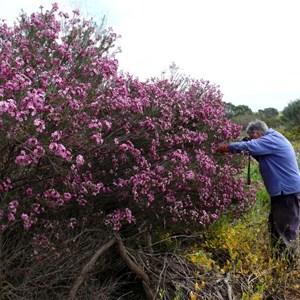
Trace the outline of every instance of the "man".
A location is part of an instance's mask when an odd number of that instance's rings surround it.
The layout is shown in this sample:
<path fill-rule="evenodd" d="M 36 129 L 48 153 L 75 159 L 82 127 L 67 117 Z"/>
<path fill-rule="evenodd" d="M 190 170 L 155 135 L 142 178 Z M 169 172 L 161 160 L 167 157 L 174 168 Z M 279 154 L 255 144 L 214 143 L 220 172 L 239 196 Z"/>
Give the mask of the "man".
<path fill-rule="evenodd" d="M 256 120 L 249 123 L 246 129 L 246 131 L 251 140 L 219 145 L 217 151 L 220 153 L 228 152 L 235 153 L 246 152 L 257 159 L 259 163 L 259 169 L 266 188 L 271 198 L 271 208 L 269 217 L 269 221 L 273 245 L 275 242 L 278 247 L 277 250 L 288 250 L 288 254 L 293 257 L 297 248 L 298 244 L 300 220 L 300 210 L 299 206 L 300 200 L 300 176 L 295 152 L 291 144 L 283 135 L 267 126 L 264 121 Z"/>

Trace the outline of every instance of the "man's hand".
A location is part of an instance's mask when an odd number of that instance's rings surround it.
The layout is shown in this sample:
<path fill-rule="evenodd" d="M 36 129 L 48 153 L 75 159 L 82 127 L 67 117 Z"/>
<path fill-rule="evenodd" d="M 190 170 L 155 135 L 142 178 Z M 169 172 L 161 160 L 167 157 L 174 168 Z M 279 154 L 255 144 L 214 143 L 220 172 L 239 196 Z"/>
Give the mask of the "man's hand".
<path fill-rule="evenodd" d="M 219 144 L 217 150 L 217 152 L 221 153 L 230 152 L 229 145 L 227 144 Z"/>

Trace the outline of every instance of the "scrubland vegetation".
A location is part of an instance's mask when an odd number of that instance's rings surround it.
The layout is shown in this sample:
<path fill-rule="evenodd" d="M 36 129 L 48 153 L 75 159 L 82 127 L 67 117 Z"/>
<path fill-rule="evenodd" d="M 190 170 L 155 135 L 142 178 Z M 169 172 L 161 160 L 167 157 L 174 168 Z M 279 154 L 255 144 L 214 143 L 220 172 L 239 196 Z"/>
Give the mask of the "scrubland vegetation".
<path fill-rule="evenodd" d="M 221 92 L 207 81 L 197 80 L 178 74 L 176 66 L 171 66 L 168 80 L 156 78 L 144 82 L 118 71 L 117 50 L 113 47 L 117 36 L 111 29 L 100 28 L 91 21 L 81 20 L 78 10 L 71 16 L 63 12 L 54 4 L 52 9 L 30 15 L 22 14 L 13 28 L 2 22 L 0 26 L 0 200 L 0 299 L 173 299 L 240 299 L 244 300 L 273 299 L 300 299 L 300 271 L 289 267 L 284 256 L 276 259 L 269 246 L 268 225 L 268 196 L 261 182 L 255 160 L 251 164 L 251 185 L 247 185 L 247 156 L 219 155 L 215 149 L 220 142 L 242 138 L 244 126 L 251 118 L 262 118 L 271 126 L 285 133 L 299 153 L 297 121 L 293 122 L 293 113 L 297 112 L 298 100 L 294 101 L 281 113 L 271 108 L 254 113 L 244 105 L 239 107 L 223 102 Z"/>

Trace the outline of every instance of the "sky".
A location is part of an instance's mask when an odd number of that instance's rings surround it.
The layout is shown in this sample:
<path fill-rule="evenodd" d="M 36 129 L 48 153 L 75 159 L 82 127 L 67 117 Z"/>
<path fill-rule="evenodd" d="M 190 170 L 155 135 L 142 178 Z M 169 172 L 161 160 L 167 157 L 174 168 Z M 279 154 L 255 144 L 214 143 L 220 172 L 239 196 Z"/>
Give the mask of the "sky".
<path fill-rule="evenodd" d="M 153 0 L 38 0 L 13 0 L 1 6 L 0 19 L 5 19 L 8 23 L 16 20 L 22 8 L 27 13 L 38 11 L 41 5 L 50 10 L 52 2 L 57 2 L 60 9 L 67 11 L 77 7 L 85 18 L 93 17 L 96 22 L 101 22 L 102 17 L 106 16 L 106 26 L 112 27 L 115 33 L 122 35 L 117 44 L 121 47 L 122 52 L 117 55 L 120 70 L 127 72 L 143 81 L 153 77 L 161 77 L 162 73 L 167 70 L 172 63 L 176 64 L 180 72 L 192 78 L 208 80 L 219 88 L 223 95 L 223 101 L 239 105 L 246 105 L 254 111 L 271 107 L 281 111 L 292 101 L 300 99 L 300 20 L 299 16 L 300 4 L 299 0 Z"/>

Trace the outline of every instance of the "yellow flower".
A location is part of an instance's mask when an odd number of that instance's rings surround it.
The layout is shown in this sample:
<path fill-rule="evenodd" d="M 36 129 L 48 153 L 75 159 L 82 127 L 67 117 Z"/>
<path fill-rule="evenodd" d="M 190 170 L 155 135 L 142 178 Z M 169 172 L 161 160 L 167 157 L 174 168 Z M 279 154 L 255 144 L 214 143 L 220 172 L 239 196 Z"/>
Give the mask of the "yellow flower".
<path fill-rule="evenodd" d="M 260 293 L 256 293 L 252 295 L 250 299 L 251 300 L 262 300 L 263 299 L 263 295 Z"/>
<path fill-rule="evenodd" d="M 190 296 L 190 300 L 197 300 L 196 295 L 191 291 L 189 295 Z"/>
<path fill-rule="evenodd" d="M 222 268 L 220 271 L 221 274 L 225 274 L 225 270 Z"/>

